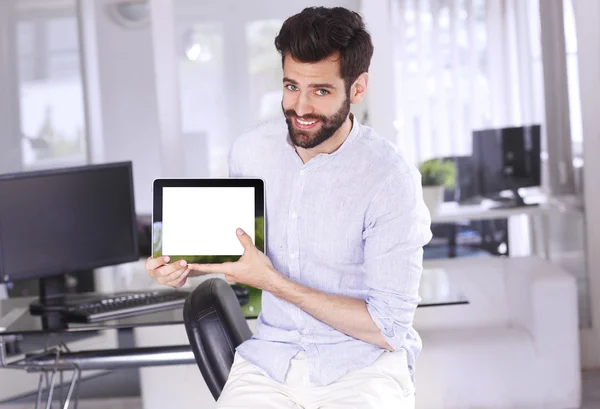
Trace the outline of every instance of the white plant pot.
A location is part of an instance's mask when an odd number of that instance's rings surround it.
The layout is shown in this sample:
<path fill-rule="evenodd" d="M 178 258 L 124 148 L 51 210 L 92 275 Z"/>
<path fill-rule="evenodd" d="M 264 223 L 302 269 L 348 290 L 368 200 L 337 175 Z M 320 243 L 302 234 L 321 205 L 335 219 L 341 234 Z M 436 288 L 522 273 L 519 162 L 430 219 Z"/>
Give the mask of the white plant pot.
<path fill-rule="evenodd" d="M 444 186 L 423 186 L 423 198 L 425 203 L 429 210 L 431 215 L 437 215 L 439 211 L 440 207 L 443 202 L 444 194 Z"/>

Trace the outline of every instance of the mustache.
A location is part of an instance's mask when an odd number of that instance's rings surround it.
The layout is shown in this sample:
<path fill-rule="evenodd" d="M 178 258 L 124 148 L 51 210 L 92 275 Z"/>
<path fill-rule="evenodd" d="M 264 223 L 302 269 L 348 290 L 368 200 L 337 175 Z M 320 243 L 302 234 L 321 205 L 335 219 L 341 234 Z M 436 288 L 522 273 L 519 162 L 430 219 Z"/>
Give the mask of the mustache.
<path fill-rule="evenodd" d="M 317 120 L 315 121 L 327 122 L 327 117 L 320 115 L 315 115 L 307 114 L 309 115 L 299 116 L 294 110 L 290 109 L 284 111 L 285 116 L 289 118 L 294 117 L 306 121 Z"/>

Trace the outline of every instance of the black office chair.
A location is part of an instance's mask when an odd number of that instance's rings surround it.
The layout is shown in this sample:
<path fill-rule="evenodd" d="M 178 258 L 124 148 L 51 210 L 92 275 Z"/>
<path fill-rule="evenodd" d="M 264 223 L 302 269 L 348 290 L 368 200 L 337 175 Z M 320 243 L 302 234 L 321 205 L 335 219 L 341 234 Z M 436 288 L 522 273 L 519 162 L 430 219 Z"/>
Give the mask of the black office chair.
<path fill-rule="evenodd" d="M 252 333 L 241 311 L 239 301 L 233 290 L 227 282 L 218 278 L 212 278 L 201 283 L 186 300 L 183 311 L 184 322 L 189 341 L 199 368 L 205 381 L 215 400 L 219 398 L 227 379 L 234 360 L 235 348 L 245 341 L 251 338 Z"/>

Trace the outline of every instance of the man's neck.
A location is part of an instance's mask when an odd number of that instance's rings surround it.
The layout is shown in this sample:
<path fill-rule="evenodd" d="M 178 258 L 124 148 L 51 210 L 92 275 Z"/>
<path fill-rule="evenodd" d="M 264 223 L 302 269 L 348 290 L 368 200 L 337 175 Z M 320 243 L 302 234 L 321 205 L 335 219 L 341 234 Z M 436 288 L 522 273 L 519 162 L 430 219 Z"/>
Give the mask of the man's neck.
<path fill-rule="evenodd" d="M 334 135 L 322 143 L 313 148 L 307 149 L 296 146 L 296 150 L 303 163 L 306 163 L 313 158 L 320 154 L 330 154 L 338 150 L 346 140 L 352 129 L 353 122 L 350 115 L 349 115 L 343 124 L 334 134 Z"/>

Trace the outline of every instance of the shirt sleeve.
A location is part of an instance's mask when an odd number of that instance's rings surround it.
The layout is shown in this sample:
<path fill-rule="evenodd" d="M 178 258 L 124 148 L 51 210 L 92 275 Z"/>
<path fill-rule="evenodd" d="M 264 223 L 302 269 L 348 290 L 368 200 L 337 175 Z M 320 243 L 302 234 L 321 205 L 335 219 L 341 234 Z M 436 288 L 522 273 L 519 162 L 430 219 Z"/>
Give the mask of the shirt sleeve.
<path fill-rule="evenodd" d="M 420 300 L 418 290 L 422 271 L 423 255 L 423 246 L 431 240 L 430 215 L 422 197 L 421 176 L 417 169 L 412 168 L 409 172 L 392 174 L 373 199 L 367 211 L 363 236 L 365 242 L 364 259 L 368 291 L 366 301 L 368 311 L 387 342 L 394 350 L 399 350 L 404 343 L 407 333 L 411 329 L 416 308 Z"/>

